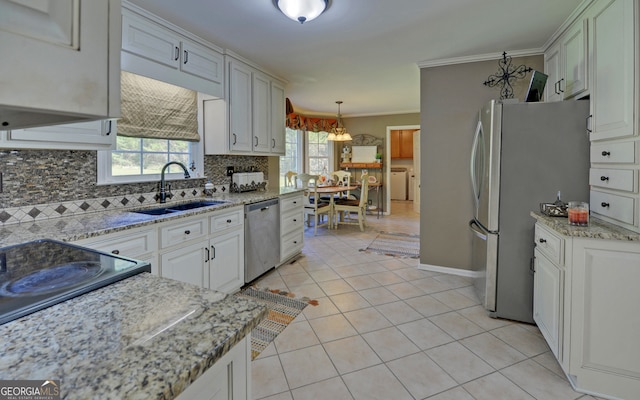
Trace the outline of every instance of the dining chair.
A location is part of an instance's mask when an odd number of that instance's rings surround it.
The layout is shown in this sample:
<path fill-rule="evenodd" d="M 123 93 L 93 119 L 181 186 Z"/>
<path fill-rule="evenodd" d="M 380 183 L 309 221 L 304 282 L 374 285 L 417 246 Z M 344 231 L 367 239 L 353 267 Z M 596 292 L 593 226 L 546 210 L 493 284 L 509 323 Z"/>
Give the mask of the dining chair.
<path fill-rule="evenodd" d="M 294 171 L 289 171 L 284 175 L 285 177 L 285 187 L 293 187 L 297 188 L 297 178 L 298 173 Z"/>
<path fill-rule="evenodd" d="M 298 178 L 303 182 L 303 197 L 304 213 L 308 228 L 310 226 L 312 215 L 314 219 L 314 235 L 317 235 L 317 227 L 327 225 L 329 229 L 331 227 L 332 213 L 332 206 L 330 203 L 318 201 L 319 199 L 316 183 L 319 179 L 319 175 L 302 174 L 298 174 Z M 327 221 L 323 223 L 322 220 L 325 213 L 327 216 Z"/>
<path fill-rule="evenodd" d="M 351 172 L 347 171 L 338 170 L 331 172 L 331 176 L 336 178 L 335 180 L 336 184 L 344 186 L 350 186 L 351 180 Z M 346 191 L 344 192 L 340 192 L 333 200 L 338 202 L 350 198 L 350 191 Z"/>
<path fill-rule="evenodd" d="M 361 231 L 364 231 L 364 227 L 366 226 L 366 211 L 368 203 L 368 176 L 365 175 L 362 180 L 361 187 L 361 194 L 360 199 L 348 199 L 334 204 L 331 218 L 336 218 L 334 225 L 337 228 L 341 224 L 359 225 Z M 351 212 L 358 213 L 357 222 L 352 220 L 350 216 Z"/>

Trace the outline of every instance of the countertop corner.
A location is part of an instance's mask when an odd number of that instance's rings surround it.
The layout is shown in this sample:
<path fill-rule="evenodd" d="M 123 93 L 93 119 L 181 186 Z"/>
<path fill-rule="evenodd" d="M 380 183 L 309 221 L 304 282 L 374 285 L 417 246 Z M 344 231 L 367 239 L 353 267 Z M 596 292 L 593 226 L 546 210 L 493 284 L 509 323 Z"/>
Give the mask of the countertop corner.
<path fill-rule="evenodd" d="M 574 237 L 608 240 L 640 241 L 640 233 L 634 232 L 591 216 L 589 222 L 589 226 L 584 227 L 569 225 L 567 217 L 553 217 L 547 216 L 537 211 L 533 211 L 529 214 L 539 222 L 565 236 Z"/>

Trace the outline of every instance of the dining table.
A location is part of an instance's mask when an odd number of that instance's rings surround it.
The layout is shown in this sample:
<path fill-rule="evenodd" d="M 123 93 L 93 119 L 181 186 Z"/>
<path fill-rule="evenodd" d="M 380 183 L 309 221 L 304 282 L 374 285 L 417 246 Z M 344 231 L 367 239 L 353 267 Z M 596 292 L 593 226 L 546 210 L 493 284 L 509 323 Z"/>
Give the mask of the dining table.
<path fill-rule="evenodd" d="M 330 206 L 329 221 L 329 228 L 331 229 L 333 224 L 333 220 L 334 208 L 335 204 L 334 202 L 335 194 L 338 193 L 345 192 L 357 189 L 359 187 L 355 185 L 347 185 L 335 186 L 337 185 L 325 186 L 319 185 L 314 188 L 306 189 L 310 191 L 315 191 L 318 195 L 325 194 L 330 194 L 329 199 Z"/>

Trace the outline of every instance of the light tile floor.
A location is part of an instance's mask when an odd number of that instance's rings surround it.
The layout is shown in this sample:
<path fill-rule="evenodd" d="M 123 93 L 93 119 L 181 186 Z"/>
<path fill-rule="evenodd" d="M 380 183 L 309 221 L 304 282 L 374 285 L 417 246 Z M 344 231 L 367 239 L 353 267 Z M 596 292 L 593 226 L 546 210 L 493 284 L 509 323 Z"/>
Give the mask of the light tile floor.
<path fill-rule="evenodd" d="M 299 295 L 318 299 L 319 306 L 309 306 L 252 362 L 253 398 L 269 400 L 376 399 L 485 400 L 508 399 L 567 400 L 571 399 L 592 400 L 596 398 L 573 391 L 537 328 L 531 325 L 489 318 L 479 303 L 468 278 L 417 270 L 418 261 L 362 252 L 380 231 L 419 233 L 418 215 L 411 211 L 411 202 L 392 202 L 392 215 L 379 218 L 368 216 L 369 227 L 363 233 L 355 226 L 345 226 L 329 231 L 323 226 L 314 237 L 312 228 L 306 229 L 303 256 L 294 262 L 269 273 L 257 283 L 261 286 L 289 290 Z"/>

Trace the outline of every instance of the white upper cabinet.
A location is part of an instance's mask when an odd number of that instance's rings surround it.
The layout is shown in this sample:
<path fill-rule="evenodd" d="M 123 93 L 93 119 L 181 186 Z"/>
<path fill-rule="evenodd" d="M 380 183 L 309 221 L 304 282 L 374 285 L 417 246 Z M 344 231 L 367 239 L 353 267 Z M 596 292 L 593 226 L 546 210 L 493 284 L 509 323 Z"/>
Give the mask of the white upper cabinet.
<path fill-rule="evenodd" d="M 224 97 L 224 61 L 222 50 L 193 36 L 168 22 L 160 19 L 126 2 L 122 14 L 122 69 L 131 72 L 147 76 L 158 80 L 204 93 L 208 95 L 220 98 Z"/>
<path fill-rule="evenodd" d="M 548 76 L 548 80 L 545 89 L 546 94 L 545 98 L 547 102 L 559 101 L 563 100 L 563 93 L 560 91 L 559 86 L 562 78 L 561 77 L 561 43 L 557 43 L 546 51 L 544 57 L 545 72 Z"/>
<path fill-rule="evenodd" d="M 233 57 L 227 56 L 227 101 L 205 100 L 203 105 L 204 117 L 205 154 L 285 155 L 285 97 L 284 86 L 281 82 L 258 69 Z"/>
<path fill-rule="evenodd" d="M 559 88 L 565 99 L 574 97 L 584 92 L 588 89 L 587 60 L 587 54 L 588 50 L 587 41 L 587 31 L 588 21 L 585 19 L 575 23 L 563 38 L 562 43 L 563 66 L 564 76 Z"/>
<path fill-rule="evenodd" d="M 120 16 L 121 8 L 119 0 L 92 1 L 54 0 L 29 1 L 25 0 L 0 1 L 0 45 L 4 62 L 0 63 L 0 128 L 5 130 L 118 117 L 120 112 Z"/>
<path fill-rule="evenodd" d="M 19 129 L 0 133 L 0 148 L 25 149 L 57 149 L 80 150 L 105 150 L 114 149 L 116 144 L 117 128 L 117 120 L 98 120 L 78 123 Z"/>
<path fill-rule="evenodd" d="M 237 152 L 251 152 L 253 140 L 252 136 L 252 76 L 251 69 L 245 65 L 231 60 L 228 65 L 229 91 L 228 101 L 229 109 L 229 137 L 230 143 L 229 150 Z"/>
<path fill-rule="evenodd" d="M 591 28 L 590 41 L 591 75 L 591 103 L 592 115 L 590 140 L 612 139 L 633 136 L 636 131 L 634 127 L 634 110 L 636 106 L 634 96 L 634 75 L 636 71 L 634 53 L 634 0 L 599 0 L 588 12 Z"/>
<path fill-rule="evenodd" d="M 577 96 L 587 91 L 588 87 L 588 62 L 587 29 L 588 23 L 586 19 L 580 19 L 573 23 L 569 28 L 545 53 L 545 72 L 548 76 L 546 88 L 546 101 L 559 101 Z"/>

